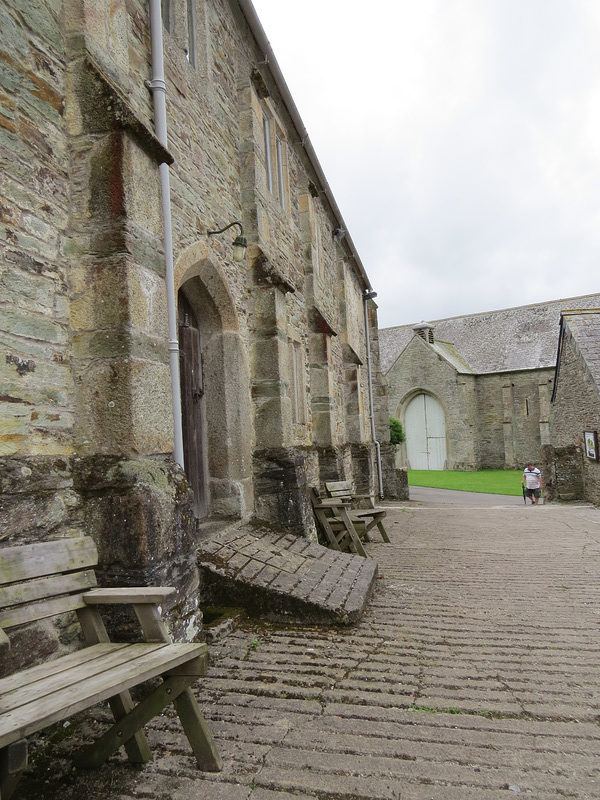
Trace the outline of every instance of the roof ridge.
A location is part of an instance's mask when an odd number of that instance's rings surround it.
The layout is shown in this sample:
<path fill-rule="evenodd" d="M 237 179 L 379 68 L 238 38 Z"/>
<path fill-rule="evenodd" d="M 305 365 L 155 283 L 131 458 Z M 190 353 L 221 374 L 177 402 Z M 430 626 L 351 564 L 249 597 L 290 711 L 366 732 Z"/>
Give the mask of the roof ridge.
<path fill-rule="evenodd" d="M 430 327 L 436 323 L 445 322 L 453 320 L 471 318 L 517 310 L 553 305 L 569 301 L 589 298 L 600 295 L 599 291 L 584 295 L 580 295 L 564 298 L 560 298 L 533 303 L 479 312 L 475 312 L 468 314 L 460 314 L 444 318 L 435 319 L 427 323 Z M 422 322 L 416 322 L 406 323 L 402 325 L 381 328 L 379 332 L 407 328 L 423 323 Z"/>

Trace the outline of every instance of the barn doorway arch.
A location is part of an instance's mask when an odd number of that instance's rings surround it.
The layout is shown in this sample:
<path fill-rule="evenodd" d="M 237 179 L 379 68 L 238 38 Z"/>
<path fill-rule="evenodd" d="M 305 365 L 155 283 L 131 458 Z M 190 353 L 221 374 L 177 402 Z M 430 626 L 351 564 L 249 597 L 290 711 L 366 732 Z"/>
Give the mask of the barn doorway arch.
<path fill-rule="evenodd" d="M 405 426 L 408 467 L 412 469 L 431 470 L 445 470 L 447 449 L 446 440 L 446 430 L 444 410 L 438 400 L 430 394 L 418 393 L 408 404 L 405 414 Z"/>

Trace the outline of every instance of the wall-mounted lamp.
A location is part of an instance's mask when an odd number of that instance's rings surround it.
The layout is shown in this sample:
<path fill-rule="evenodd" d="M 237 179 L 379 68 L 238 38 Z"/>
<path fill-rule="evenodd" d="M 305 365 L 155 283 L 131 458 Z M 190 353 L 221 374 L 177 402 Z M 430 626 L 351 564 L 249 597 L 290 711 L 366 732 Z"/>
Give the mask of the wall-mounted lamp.
<path fill-rule="evenodd" d="M 340 227 L 337 227 L 333 232 L 333 237 L 336 241 L 341 242 L 345 236 L 346 232 L 344 228 Z"/>
<path fill-rule="evenodd" d="M 247 248 L 247 241 L 243 234 L 244 232 L 241 222 L 235 221 L 219 230 L 213 231 L 207 231 L 208 236 L 220 234 L 234 226 L 238 226 L 240 230 L 240 233 L 233 242 L 233 260 L 236 262 L 240 262 L 244 260 L 246 248 Z"/>

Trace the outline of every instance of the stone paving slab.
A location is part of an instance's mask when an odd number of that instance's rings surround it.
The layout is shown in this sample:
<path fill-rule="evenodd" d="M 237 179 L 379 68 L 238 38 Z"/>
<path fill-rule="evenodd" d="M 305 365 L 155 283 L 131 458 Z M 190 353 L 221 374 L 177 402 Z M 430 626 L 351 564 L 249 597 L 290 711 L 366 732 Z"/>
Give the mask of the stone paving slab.
<path fill-rule="evenodd" d="M 279 532 L 239 524 L 201 540 L 199 544 L 199 565 L 203 572 L 205 591 L 212 603 L 231 604 L 231 598 L 235 596 L 237 603 L 273 619 L 288 615 L 300 617 L 305 620 L 342 624 L 355 623 L 360 617 L 373 591 L 377 575 L 377 562 L 371 559 L 326 548 L 317 543 Z"/>
<path fill-rule="evenodd" d="M 195 690 L 225 763 L 221 774 L 200 774 L 171 710 L 146 727 L 154 755 L 148 765 L 132 768 L 120 754 L 100 770 L 71 773 L 70 760 L 78 743 L 84 741 L 110 717 L 104 708 L 73 720 L 68 731 L 56 731 L 32 743 L 32 766 L 16 800 L 197 800 L 485 800 L 503 800 L 524 795 L 535 800 L 600 799 L 600 583 L 600 511 L 591 507 L 495 508 L 388 508 L 390 544 L 369 543 L 368 552 L 379 562 L 379 579 L 371 602 L 354 626 L 271 624 L 250 621 L 212 645 L 209 674 Z"/>

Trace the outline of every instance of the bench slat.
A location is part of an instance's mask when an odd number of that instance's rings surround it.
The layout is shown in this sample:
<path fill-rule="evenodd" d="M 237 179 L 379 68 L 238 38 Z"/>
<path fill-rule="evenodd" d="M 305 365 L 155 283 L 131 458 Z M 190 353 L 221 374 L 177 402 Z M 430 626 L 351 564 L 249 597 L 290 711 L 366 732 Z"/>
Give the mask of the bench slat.
<path fill-rule="evenodd" d="M 189 686 L 207 672 L 207 644 L 172 643 L 160 616 L 160 606 L 175 589 L 167 587 L 141 587 L 98 590 L 94 570 L 98 556 L 94 541 L 87 536 L 20 546 L 0 546 L 0 651 L 11 646 L 4 629 L 76 611 L 86 639 L 95 643 L 77 651 L 0 679 L 0 753 L 50 725 L 60 722 L 103 701 L 108 701 L 117 723 L 100 740 L 103 746 L 93 748 L 91 762 L 97 763 L 124 744 L 130 761 L 141 764 L 151 756 L 142 728 L 145 723 L 173 701 L 198 762 L 203 769 L 220 770 L 221 762 Z M 144 643 L 110 643 L 96 606 L 101 603 L 132 603 L 146 636 Z M 164 682 L 152 690 L 141 704 L 135 705 L 128 690 L 161 676 Z M 0 765 L 1 796 L 9 789 L 4 766 Z"/>
<path fill-rule="evenodd" d="M 75 610 L 86 607 L 81 594 L 76 594 L 47 600 L 37 603 L 33 603 L 22 606 L 3 609 L 0 609 L 0 627 L 5 628 L 9 628 Z"/>
<path fill-rule="evenodd" d="M 2 681 L 0 681 L 0 717 L 20 705 L 24 705 L 61 690 L 70 682 L 82 682 L 89 681 L 93 684 L 101 672 L 106 672 L 113 685 L 116 679 L 110 673 L 121 668 L 124 663 L 131 663 L 142 654 L 158 650 L 165 645 L 154 643 L 149 645 L 141 644 L 142 650 L 134 649 L 140 645 L 121 645 L 117 648 L 106 648 L 90 659 L 85 651 L 97 647 L 93 646 L 76 653 L 80 658 L 71 660 L 68 667 L 61 665 L 63 658 L 53 662 L 56 666 L 54 672 L 47 676 L 37 675 L 36 680 L 26 680 L 20 687 L 7 692 L 2 691 Z M 22 674 L 27 675 L 28 669 Z"/>
<path fill-rule="evenodd" d="M 53 660 L 45 662 L 12 674 L 0 679 L 0 703 L 6 694 L 61 672 L 66 671 L 72 667 L 102 657 L 109 651 L 129 647 L 130 643 L 102 643 L 86 647 Z"/>
<path fill-rule="evenodd" d="M 374 498 L 372 494 L 365 495 L 355 494 L 352 481 L 325 481 L 325 488 L 330 498 L 336 498 L 339 502 L 344 501 L 352 504 L 353 508 L 348 511 L 348 515 L 353 524 L 363 526 L 360 536 L 367 541 L 371 541 L 369 533 L 376 525 L 384 542 L 390 542 L 389 537 L 385 529 L 383 522 L 387 512 L 381 508 L 375 508 Z M 369 508 L 357 508 L 361 501 L 368 501 Z"/>
<path fill-rule="evenodd" d="M 30 700 L 30 690 L 26 685 L 15 691 L 11 701 L 6 695 L 3 700 L 14 703 L 14 709 L 0 715 L 0 748 L 29 735 L 149 679 L 165 673 L 182 664 L 203 657 L 206 652 L 206 644 L 132 644 L 90 662 L 96 668 L 93 676 L 87 669 L 77 665 L 62 673 L 59 680 L 62 685 L 56 689 L 57 675 L 52 676 L 43 688 L 43 681 L 37 681 L 36 691 L 46 690 L 34 700 Z M 201 672 L 195 665 L 194 669 L 200 676 Z"/>
<path fill-rule="evenodd" d="M 328 491 L 332 491 L 337 490 L 348 492 L 352 492 L 352 483 L 349 481 L 326 481 L 325 484 Z"/>
<path fill-rule="evenodd" d="M 49 575 L 56 573 L 73 571 L 90 567 L 97 565 L 98 556 L 96 547 L 92 539 L 88 537 L 79 537 L 52 541 L 35 544 L 0 548 L 0 585 L 17 582 Z"/>
<path fill-rule="evenodd" d="M 164 602 L 165 598 L 176 592 L 176 587 L 159 587 L 150 586 L 144 587 L 100 588 L 94 589 L 86 593 L 84 597 L 84 602 L 89 605 L 112 604 L 159 604 Z"/>
<path fill-rule="evenodd" d="M 32 602 L 38 600 L 76 592 L 86 591 L 96 586 L 96 576 L 92 569 L 65 575 L 57 575 L 47 578 L 43 578 L 25 583 L 18 583 L 0 586 L 0 608 Z"/>

